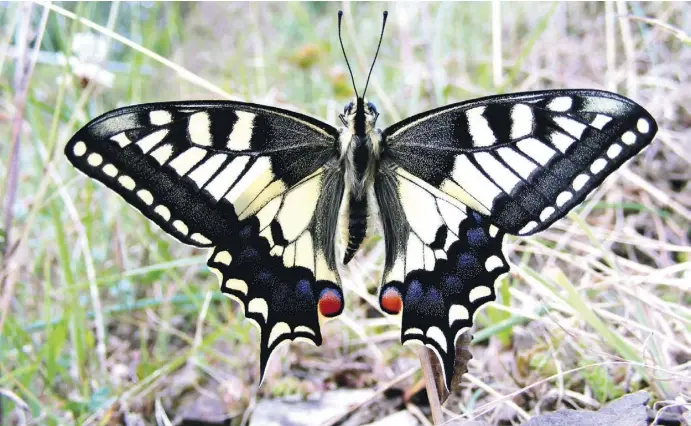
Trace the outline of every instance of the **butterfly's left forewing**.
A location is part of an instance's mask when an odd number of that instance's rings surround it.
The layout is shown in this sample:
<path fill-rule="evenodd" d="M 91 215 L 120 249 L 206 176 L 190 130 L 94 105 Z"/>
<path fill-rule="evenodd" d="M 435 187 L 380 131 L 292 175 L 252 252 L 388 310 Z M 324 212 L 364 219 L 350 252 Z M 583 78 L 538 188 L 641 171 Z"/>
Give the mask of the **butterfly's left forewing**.
<path fill-rule="evenodd" d="M 208 264 L 220 278 L 223 292 L 241 302 L 247 317 L 258 324 L 261 332 L 261 368 L 262 374 L 273 349 L 286 340 L 306 340 L 317 345 L 321 343 L 319 315 L 334 316 L 342 312 L 343 300 L 335 267 L 333 240 L 336 209 L 330 208 L 343 192 L 342 175 L 336 172 L 335 129 L 309 117 L 283 110 L 251 104 L 227 102 L 183 102 L 132 106 L 113 111 L 94 120 L 78 132 L 67 144 L 65 153 L 75 167 L 113 190 L 172 236 L 189 245 L 213 248 Z"/>

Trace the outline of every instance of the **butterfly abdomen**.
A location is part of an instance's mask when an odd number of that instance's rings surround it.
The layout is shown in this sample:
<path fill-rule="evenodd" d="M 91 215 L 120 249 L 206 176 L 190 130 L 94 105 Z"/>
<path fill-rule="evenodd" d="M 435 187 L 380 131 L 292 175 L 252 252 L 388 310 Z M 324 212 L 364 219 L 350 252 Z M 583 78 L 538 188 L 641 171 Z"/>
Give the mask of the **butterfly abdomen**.
<path fill-rule="evenodd" d="M 351 192 L 349 195 L 348 216 L 348 242 L 343 263 L 348 264 L 359 248 L 363 241 L 366 234 L 368 211 L 367 196 L 357 197 Z"/>

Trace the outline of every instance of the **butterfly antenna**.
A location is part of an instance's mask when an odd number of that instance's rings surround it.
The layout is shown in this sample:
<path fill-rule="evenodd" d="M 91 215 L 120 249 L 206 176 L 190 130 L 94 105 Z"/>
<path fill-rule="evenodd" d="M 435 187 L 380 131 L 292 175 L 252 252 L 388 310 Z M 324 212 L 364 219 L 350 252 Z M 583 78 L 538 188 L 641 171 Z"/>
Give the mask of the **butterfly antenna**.
<path fill-rule="evenodd" d="M 351 79 L 356 96 L 359 97 L 356 87 L 352 70 L 349 63 L 344 47 L 341 34 L 341 25 L 343 13 L 344 12 L 339 10 L 338 15 L 338 32 L 340 44 L 342 49 L 345 60 L 351 77 Z"/>
<path fill-rule="evenodd" d="M 388 11 L 384 11 L 383 14 L 383 20 L 380 38 L 378 45 L 373 62 L 372 63 L 368 76 L 365 88 L 363 94 L 363 98 L 365 96 L 371 75 L 378 55 L 383 38 L 384 31 L 387 19 L 388 13 Z"/>

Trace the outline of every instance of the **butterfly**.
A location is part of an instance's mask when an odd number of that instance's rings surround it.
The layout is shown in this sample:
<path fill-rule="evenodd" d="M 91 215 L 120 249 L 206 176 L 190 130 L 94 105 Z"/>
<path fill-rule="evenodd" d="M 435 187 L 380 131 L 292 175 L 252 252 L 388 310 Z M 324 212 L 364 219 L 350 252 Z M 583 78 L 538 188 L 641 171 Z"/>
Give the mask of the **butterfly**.
<path fill-rule="evenodd" d="M 596 90 L 554 90 L 498 95 L 448 105 L 410 117 L 381 131 L 376 125 L 379 114 L 374 104 L 365 99 L 368 82 L 381 46 L 387 16 L 385 12 L 378 46 L 362 96 L 358 95 L 351 69 L 355 97 L 340 115 L 343 126 L 339 129 L 308 116 L 283 109 L 250 103 L 222 101 L 171 102 L 136 105 L 110 111 L 85 125 L 66 144 L 65 155 L 77 169 L 116 192 L 150 220 L 182 243 L 211 250 L 207 265 L 219 278 L 222 292 L 243 306 L 245 317 L 260 329 L 260 378 L 276 347 L 290 340 L 321 345 L 321 323 L 342 313 L 345 304 L 337 265 L 348 263 L 361 247 L 370 225 L 379 219 L 385 243 L 385 259 L 378 303 L 384 313 L 401 316 L 403 344 L 418 343 L 433 349 L 440 361 L 448 388 L 454 373 L 456 339 L 473 324 L 474 315 L 483 304 L 495 300 L 494 281 L 510 269 L 501 248 L 505 234 L 525 236 L 544 230 L 576 206 L 612 172 L 650 143 L 658 128 L 652 116 L 638 104 L 617 94 Z M 343 254 L 336 251 L 339 238 L 345 243 Z M 342 15 L 339 11 L 339 41 Z"/>

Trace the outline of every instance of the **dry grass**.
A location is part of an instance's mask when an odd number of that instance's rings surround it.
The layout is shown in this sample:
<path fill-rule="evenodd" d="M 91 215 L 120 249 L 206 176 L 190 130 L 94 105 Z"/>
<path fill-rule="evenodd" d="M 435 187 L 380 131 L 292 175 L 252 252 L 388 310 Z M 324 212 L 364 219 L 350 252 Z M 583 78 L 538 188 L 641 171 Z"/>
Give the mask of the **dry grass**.
<path fill-rule="evenodd" d="M 349 278 L 346 313 L 324 328 L 325 342 L 321 349 L 295 344 L 273 359 L 264 387 L 257 389 L 257 337 L 234 303 L 220 297 L 216 280 L 205 268 L 205 254 L 175 243 L 112 193 L 77 174 L 62 157 L 62 147 L 72 133 L 91 118 L 120 105 L 163 100 L 236 98 L 297 109 L 336 123 L 338 112 L 351 93 L 336 37 L 336 4 L 63 4 L 49 10 L 41 4 L 0 3 L 0 128 L 4 134 L 0 164 L 4 253 L 0 299 L 0 424 L 112 424 L 141 417 L 147 423 L 190 412 L 197 401 L 244 422 L 257 401 L 275 395 L 309 395 L 332 388 L 377 386 L 388 382 L 409 391 L 420 377 L 415 354 L 400 345 L 396 320 L 380 315 L 374 294 L 380 246 L 374 238 L 369 254 L 358 259 L 356 275 Z M 691 69 L 691 14 L 687 3 L 507 3 L 493 10 L 490 4 L 389 4 L 389 25 L 370 90 L 385 126 L 411 114 L 454 101 L 501 92 L 571 87 L 606 88 L 630 97 L 648 109 L 661 126 L 654 144 L 608 179 L 584 204 L 539 237 L 507 239 L 505 247 L 513 272 L 497 284 L 502 299 L 478 314 L 472 360 L 463 387 L 444 405 L 447 417 L 514 423 L 539 413 L 566 407 L 594 409 L 624 393 L 646 388 L 660 408 L 691 404 L 691 264 L 690 257 Z M 353 58 L 357 81 L 362 82 L 378 36 L 382 4 L 345 4 L 345 42 Z M 104 36 L 96 64 L 114 73 L 113 87 L 104 87 L 77 65 L 61 63 L 57 55 L 72 56 L 72 39 L 84 32 Z M 385 413 L 426 404 L 413 396 L 408 405 L 372 403 L 370 419 Z M 78 21 L 57 7 L 67 7 L 82 18 Z"/>

